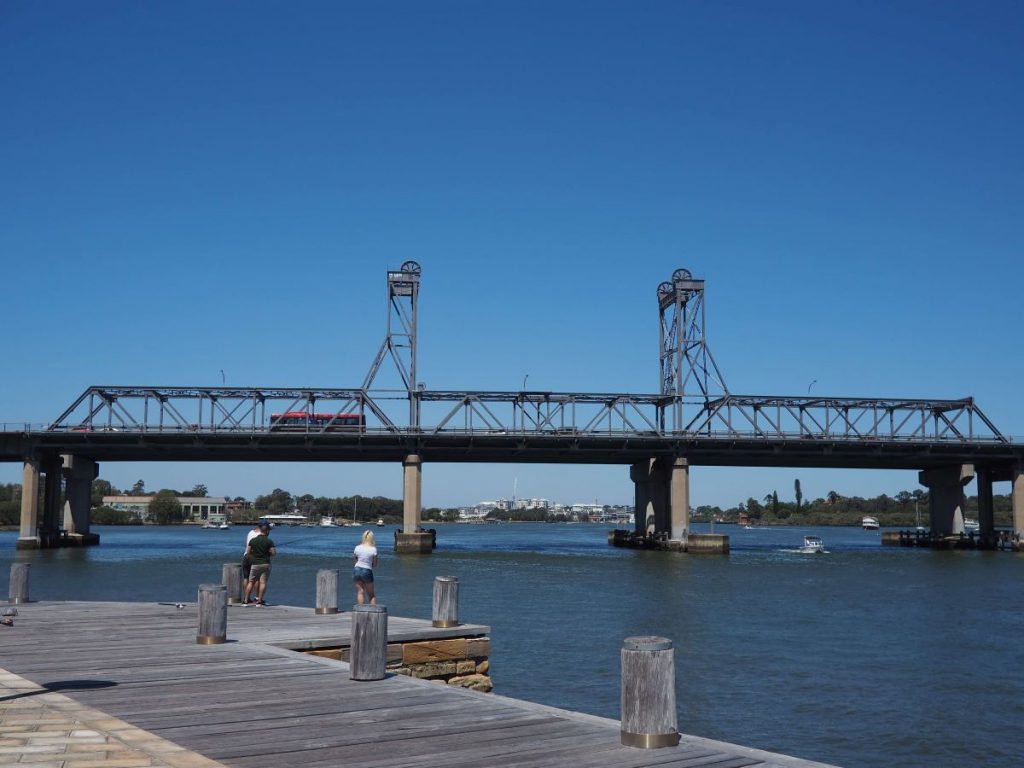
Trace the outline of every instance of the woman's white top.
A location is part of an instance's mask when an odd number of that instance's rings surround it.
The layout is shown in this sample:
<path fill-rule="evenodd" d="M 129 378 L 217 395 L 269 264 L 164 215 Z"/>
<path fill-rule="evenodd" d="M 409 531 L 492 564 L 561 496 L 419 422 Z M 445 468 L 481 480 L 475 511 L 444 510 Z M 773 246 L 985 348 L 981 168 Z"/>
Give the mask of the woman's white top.
<path fill-rule="evenodd" d="M 373 560 L 377 555 L 377 548 L 373 546 L 363 544 L 359 544 L 355 548 L 353 553 L 357 560 L 355 567 L 370 569 L 372 570 L 373 564 Z"/>

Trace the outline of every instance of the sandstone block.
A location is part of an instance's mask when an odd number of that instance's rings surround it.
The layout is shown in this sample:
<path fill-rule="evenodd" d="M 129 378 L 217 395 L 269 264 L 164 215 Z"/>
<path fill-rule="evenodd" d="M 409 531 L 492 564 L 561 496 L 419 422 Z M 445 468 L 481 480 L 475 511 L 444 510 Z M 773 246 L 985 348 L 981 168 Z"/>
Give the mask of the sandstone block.
<path fill-rule="evenodd" d="M 477 674 L 452 677 L 448 682 L 449 685 L 457 686 L 485 692 L 490 692 L 493 688 L 493 684 L 491 678 L 485 675 Z"/>
<path fill-rule="evenodd" d="M 464 660 L 456 663 L 457 668 L 456 672 L 460 675 L 469 674 L 474 674 L 476 671 L 476 663 L 471 660 Z"/>
<path fill-rule="evenodd" d="M 411 667 L 412 676 L 418 678 L 427 679 L 450 676 L 456 674 L 457 667 L 455 662 L 432 662 L 434 663 L 419 664 Z"/>
<path fill-rule="evenodd" d="M 466 641 L 467 646 L 466 651 L 466 656 L 475 658 L 480 657 L 489 657 L 491 652 L 491 642 L 489 638 L 471 638 Z"/>
<path fill-rule="evenodd" d="M 475 672 L 481 674 L 487 674 L 489 671 L 489 660 L 485 659 L 477 664 L 476 667 Z"/>
<path fill-rule="evenodd" d="M 422 664 L 431 662 L 461 660 L 467 658 L 467 639 L 460 639 L 443 640 L 408 643 L 403 646 L 402 662 L 406 664 Z"/>

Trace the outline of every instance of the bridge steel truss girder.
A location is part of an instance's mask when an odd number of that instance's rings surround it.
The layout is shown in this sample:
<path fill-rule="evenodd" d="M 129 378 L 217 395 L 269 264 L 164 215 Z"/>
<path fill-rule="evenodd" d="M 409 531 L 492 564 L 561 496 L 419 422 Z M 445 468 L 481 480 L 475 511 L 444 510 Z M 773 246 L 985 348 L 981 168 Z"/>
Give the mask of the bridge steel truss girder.
<path fill-rule="evenodd" d="M 403 435 L 572 435 L 579 438 L 636 437 L 843 441 L 870 444 L 911 442 L 923 444 L 1010 444 L 970 398 L 955 400 L 752 396 L 732 395 L 687 403 L 687 412 L 696 414 L 683 423 L 679 397 L 665 395 L 605 393 L 414 391 L 315 388 L 99 387 L 87 388 L 45 431 L 51 432 L 218 433 L 272 434 L 270 412 L 359 413 L 362 427 L 343 426 L 333 420 L 319 424 L 309 420 L 299 431 L 311 435 L 342 432 Z M 395 401 L 417 400 L 408 413 L 422 413 L 420 424 L 402 424 L 388 415 Z"/>

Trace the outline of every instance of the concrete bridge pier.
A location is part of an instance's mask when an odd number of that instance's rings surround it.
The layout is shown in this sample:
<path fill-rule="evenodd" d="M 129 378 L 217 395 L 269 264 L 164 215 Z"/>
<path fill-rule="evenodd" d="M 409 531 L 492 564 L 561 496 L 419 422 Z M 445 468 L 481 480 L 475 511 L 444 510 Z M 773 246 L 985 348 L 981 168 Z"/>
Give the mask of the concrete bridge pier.
<path fill-rule="evenodd" d="M 44 482 L 43 505 L 39 528 L 40 544 L 41 548 L 53 548 L 61 546 L 61 530 L 63 526 L 61 498 L 62 492 L 62 460 L 60 456 L 52 455 L 46 457 L 42 463 L 42 469 L 44 473 Z"/>
<path fill-rule="evenodd" d="M 1014 532 L 1017 542 L 1016 549 L 1024 552 L 1024 466 L 1019 466 L 1012 472 L 1012 483 L 1011 492 L 1013 527 Z"/>
<path fill-rule="evenodd" d="M 20 518 L 19 537 L 16 543 L 16 549 L 40 549 L 39 526 L 39 498 L 40 462 L 37 457 L 29 457 L 24 460 Z"/>
<path fill-rule="evenodd" d="M 689 464 L 686 458 L 677 457 L 672 465 L 670 483 L 670 497 L 671 501 L 670 520 L 671 529 L 670 539 L 687 541 L 689 531 L 688 525 L 689 515 Z"/>
<path fill-rule="evenodd" d="M 650 463 L 649 503 L 653 513 L 655 531 L 659 534 L 671 535 L 671 459 L 657 458 Z"/>
<path fill-rule="evenodd" d="M 964 511 L 965 505 L 964 486 L 972 480 L 975 473 L 973 464 L 964 464 L 932 469 L 919 472 L 919 482 L 929 489 L 930 505 L 930 523 L 932 536 L 946 536 L 964 533 Z"/>
<path fill-rule="evenodd" d="M 395 533 L 395 553 L 429 554 L 433 551 L 434 535 L 421 529 L 421 513 L 422 505 L 421 498 L 422 462 L 420 455 L 408 454 L 403 461 L 403 531 Z"/>
<path fill-rule="evenodd" d="M 979 534 L 981 546 L 988 548 L 996 545 L 994 512 L 993 491 L 992 485 L 993 479 L 991 469 L 979 465 L 976 470 L 978 505 Z"/>
<path fill-rule="evenodd" d="M 91 502 L 91 485 L 98 475 L 99 466 L 97 462 L 87 457 L 75 455 L 63 455 L 63 470 L 66 484 L 65 489 L 66 502 L 64 512 L 64 527 L 68 544 L 72 546 L 85 546 L 99 544 L 99 535 L 90 532 Z"/>
<path fill-rule="evenodd" d="M 630 478 L 634 484 L 634 529 L 637 536 L 652 537 L 656 531 L 654 510 L 651 498 L 651 470 L 654 460 L 644 460 L 630 465 Z"/>
<path fill-rule="evenodd" d="M 661 457 L 631 464 L 630 477 L 634 484 L 635 535 L 646 540 L 646 546 L 657 537 L 659 548 L 696 553 L 727 553 L 729 549 L 729 536 L 714 534 L 694 534 L 689 532 L 689 460 L 683 457 Z M 629 542 L 622 538 L 623 543 L 616 546 L 638 546 L 640 542 Z M 619 539 L 611 537 L 612 544 Z"/>

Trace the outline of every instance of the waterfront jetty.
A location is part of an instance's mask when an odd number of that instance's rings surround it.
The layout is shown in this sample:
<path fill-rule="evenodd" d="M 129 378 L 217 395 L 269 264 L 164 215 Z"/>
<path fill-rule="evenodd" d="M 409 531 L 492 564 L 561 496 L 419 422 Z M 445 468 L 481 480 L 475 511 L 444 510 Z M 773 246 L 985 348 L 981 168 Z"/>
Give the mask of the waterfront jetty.
<path fill-rule="evenodd" d="M 813 768 L 817 763 L 683 734 L 675 746 L 647 750 L 621 744 L 620 722 L 512 699 L 462 686 L 471 663 L 480 669 L 479 654 L 489 654 L 489 627 L 465 623 L 440 628 L 429 619 L 389 618 L 387 629 L 388 674 L 381 681 L 353 681 L 343 656 L 352 643 L 352 613 L 317 614 L 313 608 L 229 606 L 225 643 L 197 644 L 198 604 L 43 602 L 21 604 L 15 627 L 1 628 L 0 691 L 0 756 L 31 756 L 31 760 L 73 768 L 89 753 L 99 766 L 122 755 L 126 745 L 140 751 L 150 744 L 157 757 L 147 762 L 145 756 L 114 765 L 326 767 L 485 766 L 626 766 Z M 413 676 L 411 662 L 467 670 L 440 683 Z"/>

